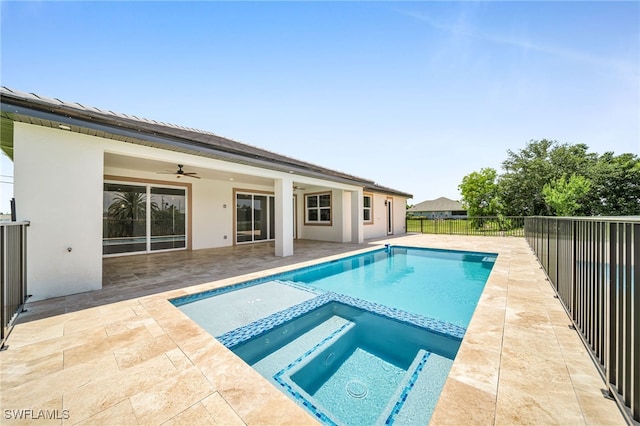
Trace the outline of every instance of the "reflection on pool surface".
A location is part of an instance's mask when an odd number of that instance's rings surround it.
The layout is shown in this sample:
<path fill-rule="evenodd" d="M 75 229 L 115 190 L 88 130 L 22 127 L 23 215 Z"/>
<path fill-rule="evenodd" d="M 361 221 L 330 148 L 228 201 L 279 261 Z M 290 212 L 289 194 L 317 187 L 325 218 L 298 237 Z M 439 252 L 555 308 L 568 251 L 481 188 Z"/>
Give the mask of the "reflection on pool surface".
<path fill-rule="evenodd" d="M 291 398 L 325 424 L 424 424 L 428 423 L 474 309 L 495 259 L 493 254 L 393 247 L 233 286 L 176 299 L 172 302 Z"/>

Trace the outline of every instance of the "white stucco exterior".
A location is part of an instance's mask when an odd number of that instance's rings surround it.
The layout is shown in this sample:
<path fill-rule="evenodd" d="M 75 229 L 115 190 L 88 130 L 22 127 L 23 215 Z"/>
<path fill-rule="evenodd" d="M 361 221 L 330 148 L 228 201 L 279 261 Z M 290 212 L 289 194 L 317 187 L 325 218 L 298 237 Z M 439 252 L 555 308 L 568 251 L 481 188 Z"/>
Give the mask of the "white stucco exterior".
<path fill-rule="evenodd" d="M 67 130 L 14 122 L 14 143 L 15 195 L 19 220 L 29 220 L 27 275 L 32 301 L 98 289 L 102 287 L 102 240 L 103 190 L 105 182 L 147 183 L 186 188 L 188 201 L 188 249 L 194 250 L 235 245 L 235 193 L 245 191 L 275 196 L 275 256 L 293 255 L 295 222 L 295 238 L 314 240 L 361 243 L 366 239 L 386 236 L 388 232 L 386 200 L 391 200 L 393 207 L 393 234 L 404 233 L 406 198 L 373 192 L 373 221 L 369 224 L 363 224 L 363 186 L 219 160 L 206 157 L 77 133 Z M 305 193 L 331 193 L 331 224 L 315 224 L 305 223 Z M 201 179 L 178 178 L 173 175 L 162 175 L 157 172 L 175 164 L 183 164 L 200 172 Z"/>
<path fill-rule="evenodd" d="M 405 220 L 407 199 L 404 197 L 393 196 L 386 194 L 368 192 L 365 194 L 373 197 L 372 214 L 373 220 L 369 223 L 365 223 L 363 229 L 364 235 L 364 239 L 369 239 L 383 237 L 387 235 L 399 235 L 406 233 L 406 224 Z M 388 211 L 385 201 L 392 200 L 392 233 L 388 234 L 387 221 L 387 215 Z"/>
<path fill-rule="evenodd" d="M 102 213 L 103 151 L 100 145 L 93 143 L 94 137 L 20 123 L 14 123 L 14 193 L 18 218 L 29 218 L 27 253 L 27 272 L 29 291 L 35 300 L 99 289 L 102 285 L 102 227 L 100 218 Z"/>

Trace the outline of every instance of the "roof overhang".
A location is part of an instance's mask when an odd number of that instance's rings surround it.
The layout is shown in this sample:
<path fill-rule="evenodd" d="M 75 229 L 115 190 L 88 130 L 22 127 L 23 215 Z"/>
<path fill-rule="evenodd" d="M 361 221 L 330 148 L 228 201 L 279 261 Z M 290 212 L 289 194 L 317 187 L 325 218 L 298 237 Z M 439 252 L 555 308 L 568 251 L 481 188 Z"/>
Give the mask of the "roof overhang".
<path fill-rule="evenodd" d="M 231 140 L 210 133 L 99 110 L 95 108 L 88 108 L 78 104 L 70 104 L 13 91 L 3 87 L 1 91 L 0 105 L 2 122 L 1 148 L 11 159 L 13 155 L 13 122 L 20 122 L 53 128 L 60 128 L 77 133 L 189 154 L 303 176 L 367 188 L 381 192 L 413 198 L 410 194 L 379 186 L 375 182 L 284 156 Z"/>

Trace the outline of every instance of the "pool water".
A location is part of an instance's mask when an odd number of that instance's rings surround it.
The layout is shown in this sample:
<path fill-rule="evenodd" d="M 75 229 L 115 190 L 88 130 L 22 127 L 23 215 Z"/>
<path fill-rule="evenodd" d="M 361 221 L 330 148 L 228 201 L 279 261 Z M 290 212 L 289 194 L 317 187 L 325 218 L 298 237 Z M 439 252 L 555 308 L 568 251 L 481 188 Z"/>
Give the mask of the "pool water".
<path fill-rule="evenodd" d="M 496 258 L 495 254 L 398 247 L 388 248 L 224 288 L 179 298 L 171 301 L 287 395 L 325 424 L 357 425 L 370 424 L 427 424 L 430 418 L 474 310 Z"/>
<path fill-rule="evenodd" d="M 239 356 L 266 378 L 289 395 L 296 402 L 326 424 L 357 425 L 427 423 L 430 417 L 455 356 L 461 338 L 433 331 L 348 304 L 349 298 L 344 302 L 330 301 L 272 329 L 258 337 L 249 339 L 230 348 Z"/>
<path fill-rule="evenodd" d="M 281 278 L 300 283 L 304 283 L 314 288 L 348 295 L 465 327 L 470 321 L 476 305 L 496 258 L 496 254 L 460 252 L 444 250 L 390 247 L 390 249 L 377 251 L 365 256 L 358 256 L 308 269 L 303 271 L 287 274 Z"/>
<path fill-rule="evenodd" d="M 333 414 L 337 420 L 361 425 L 370 424 L 378 418 L 395 392 L 407 372 L 406 367 L 402 368 L 393 364 L 378 356 L 359 347 L 355 347 L 343 360 L 334 360 L 333 364 L 337 365 L 337 369 L 328 371 L 319 377 L 308 371 L 303 370 L 291 378 L 317 401 L 327 407 L 337 407 Z M 307 387 L 301 386 L 302 381 Z"/>

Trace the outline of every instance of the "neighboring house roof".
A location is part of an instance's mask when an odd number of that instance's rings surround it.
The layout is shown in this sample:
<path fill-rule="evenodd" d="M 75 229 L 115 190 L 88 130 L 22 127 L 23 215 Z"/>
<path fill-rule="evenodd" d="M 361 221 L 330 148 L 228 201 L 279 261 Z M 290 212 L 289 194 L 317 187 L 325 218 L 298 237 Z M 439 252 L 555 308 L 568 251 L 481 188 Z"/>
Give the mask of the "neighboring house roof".
<path fill-rule="evenodd" d="M 307 176 L 318 177 L 332 181 L 353 184 L 380 192 L 412 198 L 411 194 L 378 185 L 373 181 L 299 160 L 256 147 L 218 136 L 210 132 L 169 124 L 73 103 L 9 89 L 3 86 L 0 91 L 2 126 L 1 141 L 3 150 L 11 156 L 13 148 L 12 127 L 14 121 L 23 122 L 57 128 L 61 124 L 70 127 L 72 131 L 90 135 L 192 154 L 212 158 L 282 171 L 298 173 Z"/>
<path fill-rule="evenodd" d="M 452 200 L 445 197 L 441 197 L 433 200 L 427 200 L 417 204 L 407 210 L 410 212 L 429 212 L 452 211 L 464 211 L 465 209 L 461 203 L 457 201 Z"/>

